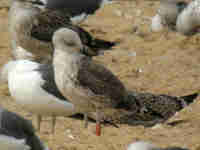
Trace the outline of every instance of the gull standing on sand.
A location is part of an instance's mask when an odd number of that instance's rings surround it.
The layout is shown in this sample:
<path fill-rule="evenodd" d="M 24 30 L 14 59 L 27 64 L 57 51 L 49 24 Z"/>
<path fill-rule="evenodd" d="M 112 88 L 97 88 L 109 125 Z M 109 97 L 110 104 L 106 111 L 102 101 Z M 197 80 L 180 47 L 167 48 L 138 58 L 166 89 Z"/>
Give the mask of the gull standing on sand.
<path fill-rule="evenodd" d="M 64 97 L 62 95 L 57 88 L 54 78 L 54 74 L 53 70 L 52 65 L 44 64 L 39 64 L 39 63 L 27 60 L 17 60 L 15 61 L 11 61 L 6 64 L 3 68 L 1 73 L 1 77 L 3 81 L 8 81 L 8 85 L 11 95 L 15 100 L 19 104 L 25 109 L 37 115 L 37 126 L 40 131 L 40 123 L 43 116 L 52 116 L 52 134 L 54 131 L 56 120 L 56 116 L 69 116 L 75 113 L 75 106 Z"/>
<path fill-rule="evenodd" d="M 42 116 L 52 116 L 52 133 L 54 133 L 56 120 L 56 116 L 69 116 L 78 113 L 71 102 L 60 93 L 58 89 L 54 80 L 54 73 L 52 65 L 41 64 L 28 60 L 9 61 L 1 70 L 1 81 L 5 81 L 9 83 L 8 87 L 12 97 L 14 98 L 16 102 L 22 106 L 24 106 L 25 110 L 32 112 L 37 115 L 37 126 L 40 130 L 40 123 L 42 119 Z M 111 121 L 117 123 L 126 123 L 136 125 L 141 124 L 139 125 L 149 126 L 154 125 L 165 121 L 171 117 L 177 112 L 181 110 L 193 102 L 199 94 L 195 93 L 187 96 L 176 97 L 165 95 L 154 95 L 150 93 L 141 93 L 129 91 L 128 96 L 126 103 L 125 108 L 129 108 L 132 113 L 128 114 L 121 114 L 117 118 L 109 116 L 102 119 L 105 121 Z M 95 112 L 90 112 L 92 113 L 88 113 L 89 117 L 96 119 Z"/>
<path fill-rule="evenodd" d="M 129 150 L 190 150 L 186 148 L 176 147 L 176 146 L 164 148 L 157 147 L 157 146 L 149 142 L 145 141 L 139 141 L 129 144 L 128 148 L 126 149 Z"/>
<path fill-rule="evenodd" d="M 160 0 L 160 5 L 156 15 L 152 18 L 151 30 L 155 32 L 162 30 L 165 27 L 169 27 L 169 28 L 174 30 L 176 25 L 176 22 L 177 18 L 182 11 L 183 11 L 185 7 L 186 9 L 187 3 L 182 0 Z"/>
<path fill-rule="evenodd" d="M 198 32 L 199 31 L 200 23 L 200 0 L 193 0 L 183 11 L 179 16 L 177 19 L 176 27 L 177 31 L 183 34 L 188 35 L 194 34 Z"/>
<path fill-rule="evenodd" d="M 121 116 L 120 108 L 123 106 L 123 102 L 126 98 L 127 94 L 126 90 L 124 86 L 118 78 L 107 69 L 101 65 L 97 63 L 90 58 L 80 53 L 83 46 L 79 37 L 77 33 L 69 29 L 65 28 L 62 28 L 54 33 L 53 40 L 54 47 L 55 47 L 53 59 L 53 65 L 55 73 L 55 80 L 57 85 L 59 89 L 65 97 L 69 97 L 69 99 L 75 106 L 78 111 L 84 113 L 86 122 L 85 126 L 87 126 L 87 117 L 89 112 L 96 112 L 96 134 L 100 136 L 100 122 L 104 117 L 105 113 L 107 115 L 118 117 Z M 124 111 L 124 109 L 121 110 Z"/>
<path fill-rule="evenodd" d="M 15 113 L 9 111 L 1 107 L 0 108 L 0 149 L 3 150 L 49 150 L 49 148 L 43 144 L 43 143 L 35 133 L 35 131 L 31 123 L 31 121 L 25 119 L 19 115 Z"/>
<path fill-rule="evenodd" d="M 59 89 L 64 96 L 68 98 L 74 105 L 78 111 L 84 114 L 85 126 L 87 126 L 87 119 L 88 113 L 92 112 L 96 112 L 96 135 L 100 136 L 100 122 L 105 119 L 110 121 L 117 120 L 124 117 L 128 116 L 128 118 L 134 118 L 135 115 L 142 120 L 145 116 L 148 120 L 151 113 L 159 115 L 159 119 L 165 119 L 172 116 L 176 112 L 182 109 L 186 106 L 193 102 L 198 95 L 198 92 L 187 96 L 180 97 L 176 97 L 165 95 L 155 95 L 148 93 L 136 93 L 127 91 L 122 83 L 113 73 L 103 66 L 99 64 L 93 60 L 89 57 L 81 53 L 83 46 L 79 37 L 77 33 L 69 29 L 65 28 L 62 28 L 54 33 L 53 40 L 54 47 L 55 47 L 53 59 L 53 65 L 55 73 L 55 81 Z"/>
<path fill-rule="evenodd" d="M 46 9 L 44 10 L 39 7 L 44 4 L 39 1 L 33 0 L 11 0 L 11 7 L 9 13 L 9 29 L 11 40 L 12 52 L 14 59 L 25 59 L 34 60 L 43 63 L 47 63 L 52 61 L 53 50 L 52 37 L 54 32 L 61 27 L 65 27 L 69 28 L 78 33 L 84 46 L 87 51 L 92 51 L 90 52 L 97 56 L 98 50 L 104 50 L 109 49 L 116 44 L 115 43 L 99 39 L 93 37 L 86 31 L 80 27 L 72 24 L 70 20 L 70 16 L 66 13 L 59 11 Z"/>

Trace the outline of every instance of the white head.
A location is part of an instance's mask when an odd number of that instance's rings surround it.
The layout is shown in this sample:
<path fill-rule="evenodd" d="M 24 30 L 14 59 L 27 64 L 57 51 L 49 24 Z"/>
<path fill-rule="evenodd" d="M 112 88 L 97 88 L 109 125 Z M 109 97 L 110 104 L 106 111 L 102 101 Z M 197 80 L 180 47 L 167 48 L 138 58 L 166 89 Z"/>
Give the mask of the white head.
<path fill-rule="evenodd" d="M 62 28 L 58 30 L 54 33 L 53 38 L 53 42 L 55 50 L 56 52 L 56 50 L 60 50 L 64 52 L 73 53 L 78 53 L 76 52 L 80 53 L 83 48 L 83 46 L 79 36 L 77 33 L 67 28 Z"/>
<path fill-rule="evenodd" d="M 154 145 L 148 142 L 142 141 L 137 141 L 139 142 L 132 143 L 128 146 L 127 150 L 159 150 L 159 148 L 158 148 Z"/>
<path fill-rule="evenodd" d="M 55 50 L 55 53 L 58 50 L 60 50 L 64 52 L 73 53 L 80 53 L 87 56 L 92 57 L 92 56 L 96 56 L 98 55 L 98 51 L 96 51 L 89 47 L 85 45 L 83 45 L 81 40 L 78 34 L 74 31 L 70 29 L 66 28 L 60 28 L 62 29 L 58 29 L 55 33 L 54 31 L 53 40 L 53 42 Z"/>

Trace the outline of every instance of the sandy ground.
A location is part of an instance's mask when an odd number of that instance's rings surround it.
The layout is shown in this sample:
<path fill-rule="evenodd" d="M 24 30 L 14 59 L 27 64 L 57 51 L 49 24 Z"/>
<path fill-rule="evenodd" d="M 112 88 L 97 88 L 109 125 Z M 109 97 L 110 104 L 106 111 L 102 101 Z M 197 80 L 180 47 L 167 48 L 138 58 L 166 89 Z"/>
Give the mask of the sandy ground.
<path fill-rule="evenodd" d="M 102 56 L 95 58 L 110 69 L 121 79 L 128 89 L 144 92 L 151 92 L 157 94 L 166 94 L 179 96 L 188 94 L 200 90 L 200 55 L 199 50 L 200 46 L 200 36 L 196 35 L 191 37 L 187 37 L 171 31 L 164 31 L 157 33 L 151 33 L 149 29 L 150 19 L 155 13 L 159 3 L 158 1 L 139 0 L 141 1 L 126 1 L 109 5 L 97 12 L 96 16 L 91 16 L 82 26 L 99 38 L 121 42 L 111 51 L 107 52 Z M 173 117 L 167 122 L 173 122 L 176 120 L 182 120 L 179 124 L 172 126 L 165 124 L 159 125 L 149 128 L 145 128 L 142 126 L 136 126 L 120 125 L 120 129 L 109 126 L 104 126 L 102 136 L 97 138 L 94 133 L 95 129 L 95 124 L 90 122 L 88 130 L 83 128 L 83 121 L 69 118 L 58 117 L 55 136 L 50 133 L 51 126 L 50 122 L 50 118 L 44 118 L 41 131 L 38 135 L 47 143 L 52 150 L 113 150 L 125 150 L 129 143 L 138 140 L 149 140 L 158 145 L 163 147 L 170 146 L 176 146 L 187 147 L 196 150 L 200 149 L 200 102 L 198 97 L 197 101 Z M 0 7 L 0 64 L 6 63 L 10 56 L 10 49 L 8 33 L 8 12 L 7 8 Z M 33 119 L 35 125 L 35 117 L 18 106 L 10 96 L 6 85 L 0 85 L 0 104 L 12 111 L 14 111 L 29 119 Z M 2 6 L 7 5 L 7 0 L 1 0 L 0 5 Z"/>

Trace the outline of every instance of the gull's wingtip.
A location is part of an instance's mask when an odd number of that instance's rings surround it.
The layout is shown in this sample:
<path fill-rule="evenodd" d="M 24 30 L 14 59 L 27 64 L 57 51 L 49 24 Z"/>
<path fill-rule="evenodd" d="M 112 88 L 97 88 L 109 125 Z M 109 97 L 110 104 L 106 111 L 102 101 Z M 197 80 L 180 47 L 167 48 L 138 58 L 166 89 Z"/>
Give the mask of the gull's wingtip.
<path fill-rule="evenodd" d="M 187 105 L 188 105 L 193 102 L 194 102 L 197 97 L 199 96 L 199 92 L 195 92 L 195 93 L 189 95 L 183 96 L 181 97 Z"/>

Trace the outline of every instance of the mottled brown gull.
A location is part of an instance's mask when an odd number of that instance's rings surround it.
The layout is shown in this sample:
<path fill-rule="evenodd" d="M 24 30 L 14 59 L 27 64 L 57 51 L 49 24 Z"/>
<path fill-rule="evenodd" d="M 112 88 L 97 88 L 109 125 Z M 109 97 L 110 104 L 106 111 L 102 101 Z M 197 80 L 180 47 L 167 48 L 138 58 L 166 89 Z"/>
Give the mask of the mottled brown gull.
<path fill-rule="evenodd" d="M 87 56 L 81 53 L 83 46 L 79 37 L 75 32 L 71 30 L 66 28 L 62 28 L 55 32 L 53 38 L 53 43 L 55 48 L 54 52 L 53 61 L 53 65 L 55 73 L 55 81 L 58 88 L 64 96 L 68 98 L 75 106 L 78 111 L 85 114 L 85 122 L 87 126 L 87 119 L 88 113 L 92 112 L 96 112 L 96 134 L 100 136 L 100 121 L 105 119 L 110 121 L 115 120 L 117 121 L 123 118 L 125 121 L 130 120 L 134 122 L 153 121 L 157 122 L 165 120 L 172 116 L 178 111 L 179 111 L 194 101 L 194 99 L 198 96 L 198 92 L 187 96 L 179 97 L 164 95 L 156 95 L 149 93 L 145 93 L 131 92 L 127 91 L 121 81 L 110 71 L 105 67 L 99 64 Z"/>
<path fill-rule="evenodd" d="M 121 113 L 121 111 L 125 111 L 125 109 L 120 110 L 121 105 L 123 105 L 123 101 L 126 99 L 127 93 L 124 86 L 118 78 L 111 72 L 103 66 L 93 61 L 88 57 L 80 53 L 83 46 L 79 37 L 77 33 L 71 30 L 66 28 L 62 28 L 55 32 L 53 39 L 53 43 L 55 48 L 54 53 L 53 59 L 53 63 L 55 74 L 55 80 L 58 87 L 64 96 L 69 98 L 71 102 L 75 105 L 76 109 L 81 112 L 85 114 L 85 120 L 87 120 L 87 113 L 92 112 L 96 112 L 96 119 L 97 135 L 100 135 L 99 131 L 100 127 L 100 122 L 104 117 L 104 115 L 108 116 L 107 115 L 119 117 Z"/>
<path fill-rule="evenodd" d="M 12 0 L 11 7 L 9 13 L 9 30 L 11 39 L 12 53 L 15 59 L 25 59 L 34 60 L 38 62 L 46 63 L 47 62 L 51 62 L 53 52 L 52 37 L 54 32 L 58 29 L 62 27 L 66 27 L 71 29 L 79 34 L 84 45 L 85 49 L 97 56 L 98 50 L 102 50 L 109 49 L 116 44 L 114 42 L 110 42 L 92 37 L 87 31 L 80 27 L 72 24 L 70 20 L 70 16 L 60 11 L 54 10 L 44 9 L 46 10 L 40 9 L 40 5 L 44 5 L 35 0 Z"/>

